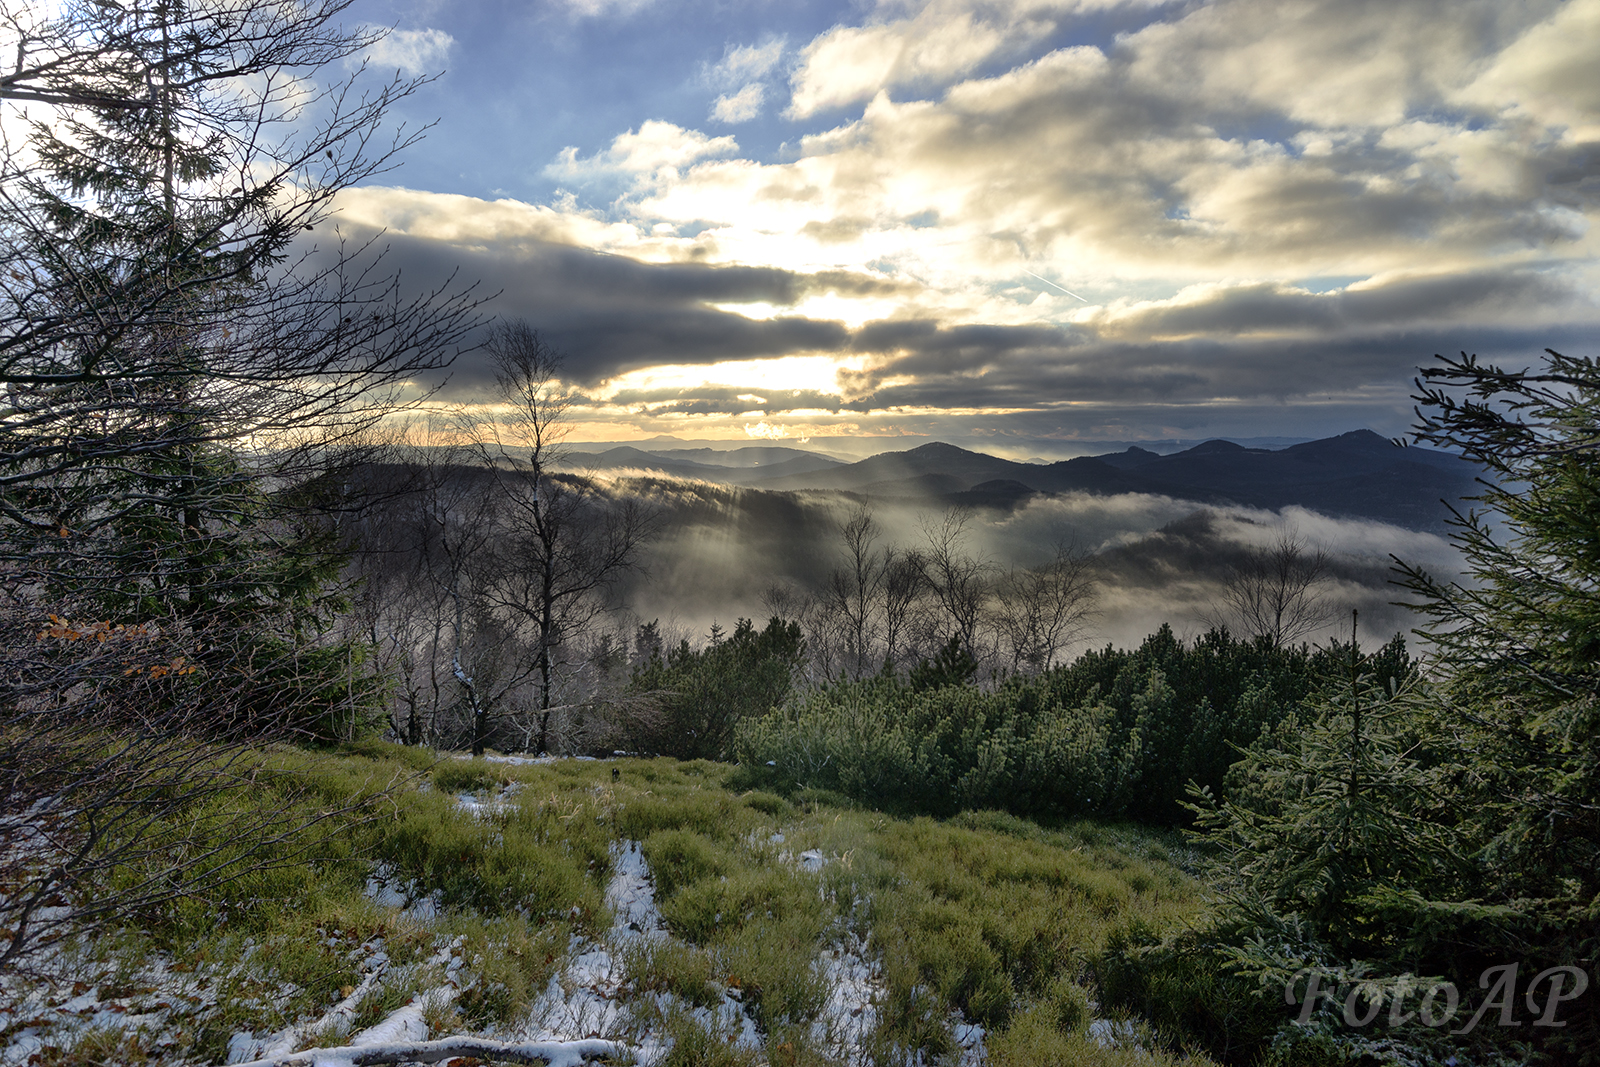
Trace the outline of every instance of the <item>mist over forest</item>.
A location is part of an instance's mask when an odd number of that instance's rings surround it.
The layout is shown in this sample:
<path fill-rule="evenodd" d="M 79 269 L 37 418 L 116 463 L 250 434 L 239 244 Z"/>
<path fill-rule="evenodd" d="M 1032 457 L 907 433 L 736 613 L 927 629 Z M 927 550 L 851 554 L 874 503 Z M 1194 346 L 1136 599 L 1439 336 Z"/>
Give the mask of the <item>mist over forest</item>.
<path fill-rule="evenodd" d="M 1215 614 L 1222 586 L 1250 548 L 1268 545 L 1287 532 L 1323 548 L 1330 556 L 1329 621 L 1307 637 L 1314 642 L 1349 633 L 1349 610 L 1361 611 L 1363 642 L 1380 642 L 1417 624 L 1414 614 L 1394 604 L 1403 594 L 1393 585 L 1392 555 L 1453 579 L 1459 569 L 1459 556 L 1446 539 L 1435 533 L 1364 520 L 1332 518 L 1296 506 L 1275 511 L 1210 506 L 1157 495 L 1123 494 L 1106 497 L 1083 493 L 1029 498 L 1014 508 L 974 509 L 968 551 L 999 568 L 1040 566 L 1063 540 L 1090 557 L 1098 586 L 1097 613 L 1076 650 L 1107 643 L 1129 648 L 1166 622 L 1186 638 L 1208 629 L 1207 613 Z M 700 642 L 714 621 L 728 628 L 739 616 L 762 620 L 772 613 L 774 587 L 799 593 L 820 591 L 842 559 L 841 525 L 855 509 L 865 504 L 882 529 L 880 547 L 920 548 L 946 508 L 940 499 L 879 499 L 846 492 L 761 490 L 641 477 L 614 479 L 615 491 L 638 494 L 664 513 L 663 532 L 647 551 L 643 568 L 618 587 L 619 602 L 629 614 Z"/>

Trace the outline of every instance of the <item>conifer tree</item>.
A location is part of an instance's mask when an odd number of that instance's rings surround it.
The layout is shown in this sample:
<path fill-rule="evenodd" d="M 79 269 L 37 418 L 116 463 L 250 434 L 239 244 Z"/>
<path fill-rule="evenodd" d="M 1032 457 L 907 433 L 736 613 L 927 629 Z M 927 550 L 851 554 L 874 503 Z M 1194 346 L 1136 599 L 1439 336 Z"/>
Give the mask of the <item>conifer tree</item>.
<path fill-rule="evenodd" d="M 15 12 L 16 64 L 0 80 L 0 98 L 26 103 L 30 137 L 0 157 L 0 515 L 0 558 L 14 577 L 11 646 L 25 648 L 41 613 L 156 628 L 195 656 L 249 664 L 260 681 L 267 646 L 300 678 L 332 606 L 328 580 L 339 568 L 315 506 L 338 487 L 337 465 L 350 446 L 394 409 L 395 389 L 447 361 L 475 318 L 468 293 L 405 295 L 375 249 L 346 249 L 325 226 L 338 191 L 383 171 L 415 135 L 399 130 L 384 139 L 385 113 L 424 82 L 397 77 L 365 91 L 362 72 L 323 82 L 326 70 L 356 58 L 382 35 L 339 26 L 345 0 L 282 5 L 268 0 L 143 0 L 122 5 L 75 0 L 56 9 Z"/>
<path fill-rule="evenodd" d="M 1334 1062 L 1366 1055 L 1445 1055 L 1466 1049 L 1486 1062 L 1595 1062 L 1600 1055 L 1600 1012 L 1579 996 L 1600 955 L 1600 395 L 1600 363 L 1549 351 L 1541 369 L 1506 370 L 1464 354 L 1425 371 L 1418 381 L 1418 441 L 1457 451 L 1486 469 L 1476 508 L 1453 519 L 1467 579 L 1448 581 L 1396 560 L 1432 648 L 1422 678 L 1392 695 L 1374 691 L 1355 669 L 1349 682 L 1256 745 L 1233 771 L 1237 787 L 1224 805 L 1202 796 L 1199 811 L 1209 844 L 1221 850 L 1226 898 L 1214 944 L 1228 966 L 1258 980 L 1270 994 L 1313 970 L 1328 976 L 1340 995 L 1301 1015 Z M 1479 976 L 1523 975 L 1497 1016 L 1505 1024 L 1452 1029 L 1423 1025 L 1403 1006 L 1406 992 L 1427 981 L 1455 983 L 1464 997 L 1495 999 Z M 1355 1002 L 1390 1006 L 1384 1016 L 1412 1021 L 1366 1032 L 1348 1023 Z M 1514 1016 L 1526 1007 L 1546 1021 L 1526 1026 Z M 1279 1043 L 1308 1037 L 1288 1025 Z"/>

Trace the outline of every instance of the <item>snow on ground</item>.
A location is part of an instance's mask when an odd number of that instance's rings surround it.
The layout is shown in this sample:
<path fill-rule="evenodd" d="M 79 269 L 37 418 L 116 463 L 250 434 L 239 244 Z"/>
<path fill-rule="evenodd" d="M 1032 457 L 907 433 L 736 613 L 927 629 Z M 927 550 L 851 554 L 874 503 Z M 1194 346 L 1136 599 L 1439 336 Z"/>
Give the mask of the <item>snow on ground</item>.
<path fill-rule="evenodd" d="M 1088 1027 L 1089 1035 L 1103 1048 L 1142 1048 L 1140 1033 L 1134 1023 L 1128 1020 L 1114 1020 L 1101 1018 L 1092 1020 Z"/>
<path fill-rule="evenodd" d="M 670 993 L 635 994 L 628 984 L 623 954 L 631 946 L 644 942 L 668 940 L 671 936 L 655 902 L 648 867 L 638 842 L 630 841 L 613 847 L 613 873 L 606 892 L 606 902 L 614 917 L 609 931 L 595 942 L 574 936 L 565 969 L 554 977 L 528 1013 L 527 1033 L 536 1040 L 572 1040 L 593 1037 L 627 1040 L 635 1047 L 641 1067 L 647 1067 L 664 1059 L 672 1046 L 649 1023 L 649 1013 L 634 1010 L 634 997 L 649 997 L 658 1009 L 671 1010 L 678 1002 Z M 725 991 L 721 1003 L 714 1008 L 693 1008 L 691 1014 L 707 1029 L 737 1034 L 736 1043 L 752 1049 L 760 1048 L 760 1035 L 738 1000 Z"/>
<path fill-rule="evenodd" d="M 985 1043 L 986 1032 L 981 1025 L 961 1021 L 959 1013 L 955 1013 L 953 1024 L 954 1036 L 957 1044 L 962 1050 L 959 1063 L 962 1067 L 980 1067 L 987 1062 L 987 1053 Z"/>
<path fill-rule="evenodd" d="M 13 972 L 0 977 L 0 1065 L 27 1064 L 35 1055 L 70 1046 L 90 1031 L 143 1030 L 151 1035 L 151 1046 L 156 1053 L 177 1046 L 177 1031 L 197 1014 L 216 1007 L 215 983 L 203 974 L 175 972 L 167 955 L 154 952 L 141 960 L 141 966 L 131 974 L 117 961 L 96 960 L 89 953 L 90 946 L 61 942 L 35 953 L 28 963 L 33 974 L 25 978 Z"/>
<path fill-rule="evenodd" d="M 658 1064 L 670 1053 L 672 1038 L 655 1027 L 660 1018 L 685 1012 L 709 1032 L 730 1035 L 737 1045 L 759 1051 L 762 1038 L 734 990 L 724 989 L 719 1003 L 707 1008 L 691 1006 L 668 993 L 632 989 L 624 955 L 644 945 L 673 938 L 655 901 L 649 868 L 638 841 L 614 843 L 612 872 L 604 898 L 613 918 L 609 930 L 597 937 L 572 936 L 565 962 L 517 1026 L 490 1036 L 524 1042 L 571 1042 L 599 1038 L 621 1041 L 634 1049 L 640 1067 Z M 160 953 L 144 957 L 130 979 L 126 960 L 92 961 L 88 945 L 53 950 L 62 981 L 56 984 L 0 978 L 0 1067 L 26 1064 L 34 1054 L 67 1047 L 92 1030 L 153 1034 L 153 1051 L 175 1046 L 177 1033 L 217 1007 L 216 992 L 227 975 L 204 969 L 178 973 Z M 462 938 L 441 942 L 431 959 L 404 966 L 393 966 L 380 937 L 351 949 L 363 976 L 354 989 L 319 1018 L 261 1035 L 246 1031 L 232 1035 L 226 1062 L 232 1064 L 287 1055 L 314 1038 L 324 1044 L 343 1042 L 346 1050 L 429 1040 L 427 1016 L 444 1013 L 473 979 L 463 971 Z M 859 1061 L 886 994 L 880 957 L 863 942 L 848 933 L 821 953 L 813 964 L 827 982 L 828 996 L 812 1033 L 831 1055 L 849 1064 Z M 440 916 L 440 901 L 379 863 L 367 878 L 366 895 L 412 921 L 429 924 Z M 423 979 L 425 989 L 375 1025 L 352 1035 L 348 1033 L 362 1002 L 383 987 Z M 815 848 L 796 853 L 783 848 L 784 834 L 777 832 L 749 843 L 791 867 L 815 873 L 836 859 Z M 487 819 L 513 803 L 516 784 L 481 795 L 460 794 L 456 803 L 476 818 Z M 983 1028 L 952 1018 L 963 1067 L 978 1067 L 986 1061 Z M 262 992 L 260 1011 L 269 1016 L 274 999 L 295 994 L 295 988 Z M 551 757 L 487 757 L 510 765 L 551 762 Z M 251 950 L 233 968 L 253 969 Z"/>
<path fill-rule="evenodd" d="M 403 918 L 425 924 L 438 917 L 440 909 L 440 900 L 438 892 L 422 893 L 413 880 L 399 880 L 390 864 L 379 862 L 369 875 L 364 889 L 365 895 L 379 905 L 397 909 Z"/>
<path fill-rule="evenodd" d="M 552 755 L 536 756 L 526 756 L 491 754 L 475 757 L 468 753 L 455 753 L 452 758 L 471 760 L 471 759 L 481 759 L 488 762 L 518 766 L 529 765 L 547 765 L 565 761 L 599 761 L 600 757 L 588 756 L 556 756 Z"/>
<path fill-rule="evenodd" d="M 655 940 L 669 936 L 665 922 L 654 900 L 654 892 L 645 858 L 638 842 L 630 841 L 613 850 L 613 874 L 607 888 L 606 903 L 614 914 L 613 937 L 623 942 L 635 937 Z"/>
<path fill-rule="evenodd" d="M 506 809 L 511 803 L 511 799 L 521 788 L 521 783 L 514 782 L 491 792 L 487 797 L 480 798 L 477 794 L 469 792 L 459 793 L 456 798 L 457 804 L 461 809 L 480 819 L 486 819 Z"/>
<path fill-rule="evenodd" d="M 829 996 L 822 1013 L 811 1028 L 814 1038 L 825 1045 L 832 1056 L 849 1062 L 877 1025 L 877 1006 L 885 994 L 881 962 L 871 958 L 865 945 L 851 935 L 822 954 L 819 963 L 829 987 Z"/>
<path fill-rule="evenodd" d="M 314 1022 L 296 1024 L 261 1039 L 248 1032 L 234 1034 L 230 1041 L 227 1064 L 286 1056 L 302 1047 L 309 1038 L 343 1040 L 362 1000 L 388 977 L 405 978 L 419 971 L 426 974 L 437 970 L 443 980 L 395 1011 L 379 1023 L 351 1037 L 347 1044 L 354 1046 L 388 1044 L 400 1041 L 421 1041 L 429 1037 L 423 1013 L 430 1007 L 446 1008 L 460 995 L 465 983 L 460 972 L 464 962 L 459 954 L 465 938 L 457 937 L 441 946 L 429 959 L 406 968 L 390 968 L 389 959 L 378 939 L 362 947 L 371 950 L 362 982 L 339 1003 Z"/>

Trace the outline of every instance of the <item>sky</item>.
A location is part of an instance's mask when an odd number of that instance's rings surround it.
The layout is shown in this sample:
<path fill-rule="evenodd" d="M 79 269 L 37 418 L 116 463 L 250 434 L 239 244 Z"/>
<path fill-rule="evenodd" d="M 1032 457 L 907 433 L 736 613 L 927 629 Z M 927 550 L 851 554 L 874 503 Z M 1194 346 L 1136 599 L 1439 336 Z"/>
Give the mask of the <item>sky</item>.
<path fill-rule="evenodd" d="M 496 293 L 492 313 L 526 320 L 565 355 L 563 377 L 579 395 L 568 419 L 574 440 L 932 437 L 1027 456 L 1084 441 L 1323 436 L 1363 427 L 1398 436 L 1412 424 L 1412 376 L 1437 353 L 1473 352 L 1522 368 L 1547 348 L 1599 356 L 1600 0 L 1212 0 L 886 0 L 877 4 L 786 0 L 356 0 L 346 19 L 394 29 L 368 58 L 373 71 L 439 74 L 404 103 L 395 118 L 432 128 L 394 170 L 340 196 L 338 226 L 348 236 L 383 231 L 392 262 L 420 285 L 457 273 Z M 481 352 L 465 354 L 438 398 L 467 405 L 492 401 L 492 380 Z"/>

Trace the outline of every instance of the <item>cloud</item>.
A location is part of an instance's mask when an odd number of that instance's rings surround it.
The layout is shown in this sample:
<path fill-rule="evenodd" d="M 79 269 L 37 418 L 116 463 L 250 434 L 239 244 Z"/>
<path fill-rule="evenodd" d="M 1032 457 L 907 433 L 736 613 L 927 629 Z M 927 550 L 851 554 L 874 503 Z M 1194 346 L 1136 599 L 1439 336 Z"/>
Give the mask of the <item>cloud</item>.
<path fill-rule="evenodd" d="M 864 270 L 797 270 L 716 262 L 682 253 L 699 244 L 545 207 L 366 188 L 346 194 L 342 218 L 352 238 L 387 228 L 392 263 L 419 286 L 441 279 L 452 269 L 503 290 L 495 313 L 526 318 L 569 355 L 572 377 L 589 388 L 624 381 L 594 394 L 607 417 L 671 431 L 671 418 L 720 418 L 729 431 L 739 430 L 752 408 L 796 426 L 847 418 L 875 433 L 887 429 L 965 437 L 984 427 L 1002 425 L 1023 436 L 1151 437 L 1260 432 L 1312 435 L 1368 425 L 1393 435 L 1410 423 L 1410 378 L 1433 353 L 1471 349 L 1491 358 L 1524 359 L 1546 345 L 1586 352 L 1596 319 L 1591 278 L 1558 265 L 1390 274 L 1319 292 L 1274 281 L 1197 284 L 1166 298 L 1097 305 L 1070 322 L 966 323 L 946 313 L 879 318 L 856 324 L 801 312 L 823 298 L 914 308 L 926 298 L 926 285 Z M 471 354 L 456 368 L 451 395 L 468 400 L 486 388 L 488 373 Z M 812 361 L 797 379 L 784 370 L 799 359 Z"/>
<path fill-rule="evenodd" d="M 862 26 L 837 25 L 806 44 L 791 79 L 792 97 L 789 115 L 799 119 L 871 98 L 880 90 L 900 86 L 926 87 L 944 85 L 999 57 L 1012 54 L 1049 36 L 1065 16 L 1082 11 L 1120 6 L 1148 6 L 1111 0 L 999 0 L 931 0 L 918 6 L 881 2 L 875 16 Z M 911 15 L 891 17 L 908 6 L 917 6 Z"/>
<path fill-rule="evenodd" d="M 1591 353 L 1600 319 L 1600 92 L 1586 62 L 1600 47 L 1600 1 L 1419 0 L 1400 6 L 1369 0 L 1217 0 L 1203 5 L 1119 5 L 1115 33 L 1080 33 L 1088 5 L 1040 0 L 936 0 L 881 5 L 851 25 L 835 26 L 797 50 L 791 115 L 848 108 L 772 159 L 744 158 L 736 140 L 652 119 L 587 158 L 570 148 L 545 171 L 577 192 L 547 205 L 363 189 L 341 198 L 349 221 L 404 237 L 403 255 L 441 266 L 454 258 L 505 290 L 504 307 L 558 333 L 587 384 L 670 364 L 673 383 L 619 385 L 610 416 L 641 428 L 675 430 L 668 415 L 740 432 L 753 394 L 770 420 L 818 427 L 845 417 L 864 431 L 969 434 L 1002 426 L 1038 436 L 1328 432 L 1365 424 L 1395 434 L 1410 422 L 1410 376 L 1436 350 L 1525 359 L 1547 345 Z M 712 119 L 730 123 L 758 115 L 791 50 L 772 39 L 728 49 L 703 79 L 721 93 Z M 803 358 L 833 367 L 803 382 L 763 380 Z M 1033 275 L 1055 280 L 1088 302 L 1057 292 Z M 717 375 L 696 383 L 688 369 L 715 367 Z"/>
<path fill-rule="evenodd" d="M 1075 317 L 1076 325 L 1094 327 L 1100 336 L 1152 338 L 1313 335 L 1463 321 L 1517 323 L 1531 329 L 1586 305 L 1594 309 L 1593 295 L 1581 289 L 1576 278 L 1556 270 L 1502 268 L 1438 274 L 1400 272 L 1321 293 L 1279 282 L 1208 283 L 1187 287 L 1171 298 L 1094 308 Z"/>
<path fill-rule="evenodd" d="M 545 168 L 545 174 L 559 179 L 581 181 L 602 175 L 621 174 L 642 177 L 650 176 L 675 177 L 678 169 L 704 158 L 732 154 L 739 149 L 732 136 L 713 137 L 660 120 L 647 120 L 637 129 L 617 135 L 608 149 L 586 159 L 580 158 L 576 147 L 565 148 L 555 162 Z"/>
<path fill-rule="evenodd" d="M 374 68 L 397 70 L 408 76 L 424 76 L 438 73 L 447 61 L 451 49 L 456 43 L 449 33 L 436 29 L 405 30 L 387 29 L 381 40 L 357 57 L 353 57 L 353 62 L 365 61 Z"/>
<path fill-rule="evenodd" d="M 714 103 L 710 116 L 715 121 L 732 124 L 746 122 L 758 116 L 764 104 L 765 88 L 761 83 L 754 82 L 744 85 L 737 93 L 720 95 Z"/>
<path fill-rule="evenodd" d="M 1600 0 L 1572 0 L 1543 21 L 1535 24 L 1496 56 L 1488 68 L 1460 91 L 1457 98 L 1490 109 L 1526 116 L 1543 125 L 1562 128 L 1566 140 L 1591 142 L 1600 138 L 1600 80 L 1594 76 L 1594 43 L 1600 39 Z"/>
<path fill-rule="evenodd" d="M 563 7 L 574 17 L 598 18 L 615 15 L 622 16 L 628 15 L 652 4 L 654 0 L 556 0 L 558 6 Z"/>
<path fill-rule="evenodd" d="M 723 88 L 728 88 L 765 77 L 774 70 L 783 58 L 787 49 L 787 37 L 766 37 L 757 44 L 735 46 L 728 45 L 721 61 L 705 70 L 705 78 L 712 85 Z"/>
<path fill-rule="evenodd" d="M 859 272 L 837 271 L 806 274 L 765 267 L 711 266 L 688 262 L 647 263 L 551 240 L 562 231 L 544 212 L 502 204 L 498 239 L 481 230 L 454 231 L 440 217 L 414 212 L 410 218 L 389 215 L 387 263 L 419 290 L 433 287 L 451 276 L 486 279 L 484 288 L 504 289 L 492 308 L 499 316 L 528 318 L 568 359 L 566 368 L 576 381 L 592 386 L 633 369 L 664 364 L 700 366 L 732 360 L 769 359 L 800 353 L 844 352 L 850 333 L 842 324 L 783 312 L 818 294 L 877 294 L 894 292 L 898 285 Z M 341 218 L 345 235 L 354 242 L 379 235 L 372 192 L 367 190 Z M 455 368 L 450 389 L 464 399 L 483 389 L 491 378 L 478 356 L 469 354 Z M 780 310 L 768 318 L 750 318 L 724 308 L 758 302 Z M 750 409 L 736 394 L 752 391 L 747 383 L 730 383 L 739 387 L 726 394 L 726 406 Z M 396 199 L 404 206 L 413 196 L 397 190 Z"/>

